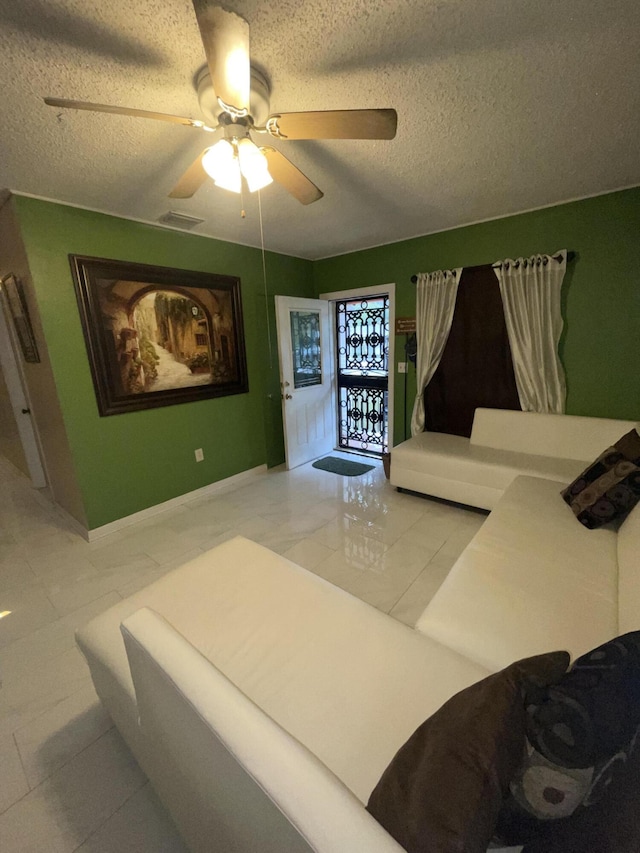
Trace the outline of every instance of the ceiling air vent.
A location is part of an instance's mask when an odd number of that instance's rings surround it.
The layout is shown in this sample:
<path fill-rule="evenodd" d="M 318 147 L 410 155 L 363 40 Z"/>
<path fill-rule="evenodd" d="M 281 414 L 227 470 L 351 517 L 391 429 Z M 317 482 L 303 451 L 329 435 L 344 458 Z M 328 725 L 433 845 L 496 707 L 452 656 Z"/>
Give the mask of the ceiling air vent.
<path fill-rule="evenodd" d="M 169 210 L 168 212 L 159 217 L 158 221 L 163 224 L 173 227 L 187 230 L 191 230 L 198 225 L 202 224 L 205 220 Z"/>

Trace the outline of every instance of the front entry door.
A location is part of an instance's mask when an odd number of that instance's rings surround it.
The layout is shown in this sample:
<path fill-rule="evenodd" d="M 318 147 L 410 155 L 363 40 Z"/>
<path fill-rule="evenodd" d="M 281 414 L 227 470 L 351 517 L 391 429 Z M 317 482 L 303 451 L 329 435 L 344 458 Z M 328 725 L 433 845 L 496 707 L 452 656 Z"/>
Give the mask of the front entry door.
<path fill-rule="evenodd" d="M 288 470 L 333 451 L 335 444 L 334 373 L 328 302 L 323 300 L 275 296 L 286 463 Z"/>
<path fill-rule="evenodd" d="M 383 294 L 344 299 L 336 302 L 337 373 L 338 397 L 338 447 L 380 455 L 388 451 L 389 437 L 388 431 L 389 347 L 389 295 Z"/>

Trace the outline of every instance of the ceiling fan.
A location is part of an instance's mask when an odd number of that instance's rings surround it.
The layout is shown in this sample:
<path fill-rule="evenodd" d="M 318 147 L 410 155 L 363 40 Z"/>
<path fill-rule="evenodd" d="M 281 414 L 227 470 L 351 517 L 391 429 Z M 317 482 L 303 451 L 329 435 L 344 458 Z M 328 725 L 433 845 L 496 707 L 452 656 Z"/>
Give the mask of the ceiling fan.
<path fill-rule="evenodd" d="M 302 204 L 309 204 L 323 197 L 321 190 L 278 150 L 268 145 L 256 145 L 251 134 L 259 134 L 279 140 L 370 139 L 393 139 L 396 133 L 397 115 L 394 109 L 335 110 L 270 114 L 261 125 L 254 119 L 256 95 L 268 107 L 269 90 L 266 80 L 250 65 L 249 42 L 249 24 L 240 16 L 212 4 L 210 0 L 192 0 L 205 51 L 208 68 L 197 78 L 201 106 L 211 117 L 212 124 L 184 117 L 132 108 L 47 97 L 43 100 L 49 106 L 141 117 L 194 127 L 207 132 L 222 131 L 222 138 L 204 150 L 181 177 L 169 195 L 173 198 L 190 198 L 210 176 L 219 187 L 240 193 L 245 182 L 251 193 L 276 180 Z"/>

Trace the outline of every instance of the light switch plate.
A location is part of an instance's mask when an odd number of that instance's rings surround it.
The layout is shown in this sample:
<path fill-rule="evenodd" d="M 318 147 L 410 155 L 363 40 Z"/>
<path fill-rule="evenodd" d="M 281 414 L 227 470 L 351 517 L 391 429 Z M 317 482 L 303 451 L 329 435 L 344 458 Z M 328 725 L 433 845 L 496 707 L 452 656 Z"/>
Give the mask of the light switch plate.
<path fill-rule="evenodd" d="M 200 462 L 204 460 L 204 455 L 203 450 L 201 448 L 194 450 L 195 456 L 196 462 Z"/>
<path fill-rule="evenodd" d="M 398 362 L 397 369 L 398 367 L 398 373 L 407 373 L 407 363 L 405 362 Z"/>

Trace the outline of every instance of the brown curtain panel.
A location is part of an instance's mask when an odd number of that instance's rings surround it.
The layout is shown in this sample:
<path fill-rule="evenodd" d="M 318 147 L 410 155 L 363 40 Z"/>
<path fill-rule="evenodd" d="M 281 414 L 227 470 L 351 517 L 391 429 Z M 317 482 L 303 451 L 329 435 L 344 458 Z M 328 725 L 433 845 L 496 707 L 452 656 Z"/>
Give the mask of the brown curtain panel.
<path fill-rule="evenodd" d="M 452 327 L 439 366 L 424 392 L 426 430 L 470 437 L 475 408 L 483 407 L 520 410 L 520 406 L 498 281 L 491 265 L 464 269 L 459 284 Z"/>

